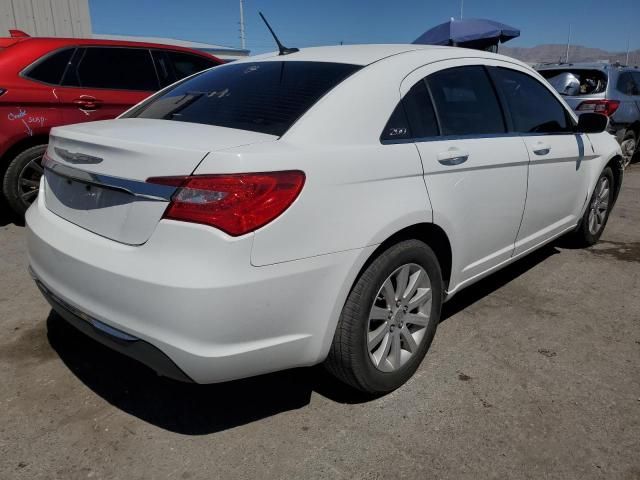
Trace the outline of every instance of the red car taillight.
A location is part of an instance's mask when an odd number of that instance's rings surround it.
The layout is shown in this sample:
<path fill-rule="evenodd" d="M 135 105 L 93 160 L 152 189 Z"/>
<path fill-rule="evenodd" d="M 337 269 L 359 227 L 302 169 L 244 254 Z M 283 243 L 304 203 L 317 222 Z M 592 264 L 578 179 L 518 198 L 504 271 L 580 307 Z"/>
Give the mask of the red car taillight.
<path fill-rule="evenodd" d="M 282 171 L 278 172 L 210 175 L 199 175 L 183 177 L 155 177 L 147 179 L 147 183 L 152 183 L 179 187 L 172 197 L 171 201 L 164 214 L 163 218 L 209 225 L 220 229 L 232 236 L 239 236 L 257 229 L 267 224 L 283 213 L 296 199 L 304 184 L 305 176 L 302 171 Z"/>
<path fill-rule="evenodd" d="M 610 117 L 618 108 L 621 102 L 614 100 L 586 100 L 581 102 L 576 109 L 576 111 L 583 112 L 591 112 L 600 113 Z"/>

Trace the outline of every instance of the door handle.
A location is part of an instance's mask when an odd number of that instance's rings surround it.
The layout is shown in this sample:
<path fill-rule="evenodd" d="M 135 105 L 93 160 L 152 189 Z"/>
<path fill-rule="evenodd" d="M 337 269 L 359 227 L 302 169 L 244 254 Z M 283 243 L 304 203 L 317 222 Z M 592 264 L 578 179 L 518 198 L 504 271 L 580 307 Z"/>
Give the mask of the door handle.
<path fill-rule="evenodd" d="M 452 148 L 444 152 L 439 153 L 437 156 L 438 160 L 442 165 L 451 166 L 459 165 L 467 161 L 469 157 L 469 153 L 456 148 Z"/>
<path fill-rule="evenodd" d="M 73 103 L 78 106 L 81 110 L 94 110 L 100 107 L 102 101 L 93 97 L 85 96 L 81 97 L 73 100 Z"/>
<path fill-rule="evenodd" d="M 549 154 L 552 148 L 548 145 L 543 143 L 537 143 L 533 150 L 534 155 L 535 154 L 541 156 Z"/>

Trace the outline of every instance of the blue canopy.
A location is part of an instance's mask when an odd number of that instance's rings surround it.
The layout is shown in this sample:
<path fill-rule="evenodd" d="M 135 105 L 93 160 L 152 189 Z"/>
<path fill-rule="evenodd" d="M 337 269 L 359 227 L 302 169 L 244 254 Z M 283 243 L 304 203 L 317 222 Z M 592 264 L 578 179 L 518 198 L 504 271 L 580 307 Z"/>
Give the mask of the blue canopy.
<path fill-rule="evenodd" d="M 490 45 L 496 45 L 500 42 L 505 42 L 520 35 L 520 30 L 502 23 L 486 19 L 468 19 L 458 20 L 452 19 L 425 32 L 412 43 L 417 44 L 440 45 L 452 45 L 475 48 L 484 48 Z"/>

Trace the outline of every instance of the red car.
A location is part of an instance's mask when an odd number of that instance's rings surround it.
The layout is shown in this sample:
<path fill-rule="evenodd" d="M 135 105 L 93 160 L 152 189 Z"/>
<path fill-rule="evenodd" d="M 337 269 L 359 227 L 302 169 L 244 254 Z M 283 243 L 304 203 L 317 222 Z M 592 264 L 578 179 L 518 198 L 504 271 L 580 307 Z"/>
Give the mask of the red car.
<path fill-rule="evenodd" d="M 113 118 L 161 88 L 189 75 L 223 63 L 218 58 L 203 52 L 167 45 L 123 41 L 58 38 L 32 38 L 22 32 L 12 30 L 10 38 L 0 38 L 0 162 L 1 190 L 10 207 L 19 214 L 23 214 L 37 195 L 40 177 L 42 172 L 41 159 L 47 144 L 50 129 L 55 126 Z"/>

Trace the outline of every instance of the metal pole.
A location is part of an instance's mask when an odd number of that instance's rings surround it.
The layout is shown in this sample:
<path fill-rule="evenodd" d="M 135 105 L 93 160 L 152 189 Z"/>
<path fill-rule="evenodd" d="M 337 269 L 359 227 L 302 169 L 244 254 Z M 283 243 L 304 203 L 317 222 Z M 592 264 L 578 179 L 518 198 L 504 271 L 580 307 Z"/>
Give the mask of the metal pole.
<path fill-rule="evenodd" d="M 240 33 L 241 47 L 244 51 L 246 48 L 245 27 L 244 23 L 243 0 L 239 0 L 240 14 Z"/>
<path fill-rule="evenodd" d="M 463 1 L 465 0 L 461 0 L 460 5 L 460 20 L 462 20 L 463 16 Z"/>
<path fill-rule="evenodd" d="M 565 63 L 568 63 L 569 61 L 569 55 L 571 36 L 571 24 L 569 24 L 568 38 L 567 42 L 566 55 Z"/>
<path fill-rule="evenodd" d="M 629 65 L 629 39 L 627 39 L 627 43 L 626 60 L 625 65 Z"/>

